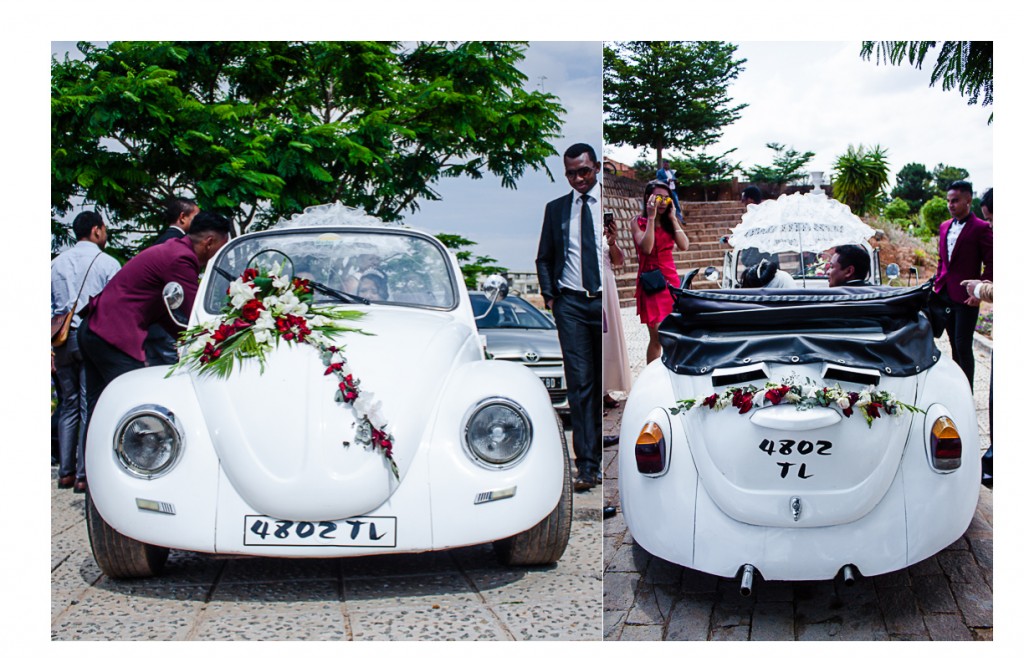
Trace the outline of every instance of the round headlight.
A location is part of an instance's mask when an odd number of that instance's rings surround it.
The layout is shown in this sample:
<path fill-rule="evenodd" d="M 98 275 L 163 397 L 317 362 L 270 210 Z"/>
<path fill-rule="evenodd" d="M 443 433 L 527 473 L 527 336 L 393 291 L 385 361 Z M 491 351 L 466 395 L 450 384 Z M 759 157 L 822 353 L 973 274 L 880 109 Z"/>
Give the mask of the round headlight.
<path fill-rule="evenodd" d="M 465 443 L 472 457 L 489 465 L 508 466 L 524 455 L 532 440 L 532 429 L 528 417 L 521 407 L 509 401 L 501 400 L 482 402 L 468 419 L 465 428 Z"/>
<path fill-rule="evenodd" d="M 135 408 L 123 418 L 117 429 L 114 441 L 115 454 L 125 470 L 138 477 L 153 478 L 166 473 L 173 466 L 179 455 L 182 444 L 182 434 L 174 419 L 173 414 L 165 409 L 156 407 Z"/>

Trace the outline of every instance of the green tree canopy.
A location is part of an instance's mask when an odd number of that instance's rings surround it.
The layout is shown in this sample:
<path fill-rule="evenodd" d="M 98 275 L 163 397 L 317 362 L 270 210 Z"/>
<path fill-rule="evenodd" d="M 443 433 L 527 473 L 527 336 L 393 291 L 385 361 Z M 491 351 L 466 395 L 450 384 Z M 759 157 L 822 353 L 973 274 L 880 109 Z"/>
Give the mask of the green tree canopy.
<path fill-rule="evenodd" d="M 767 143 L 767 147 L 774 152 L 771 165 L 756 165 L 742 172 L 754 183 L 766 184 L 770 188 L 780 189 L 787 184 L 801 179 L 807 176 L 801 169 L 815 156 L 814 152 L 805 152 L 801 153 L 794 149 L 787 149 L 784 144 L 774 143 Z"/>
<path fill-rule="evenodd" d="M 919 163 L 908 163 L 896 174 L 896 182 L 889 194 L 894 198 L 899 198 L 906 202 L 911 213 L 917 213 L 923 204 L 934 195 L 934 189 L 932 185 L 933 176 L 924 165 Z"/>
<path fill-rule="evenodd" d="M 487 255 L 482 256 L 473 254 L 467 247 L 478 245 L 475 241 L 454 233 L 438 233 L 434 236 L 454 253 L 461 269 L 467 289 L 472 290 L 476 289 L 478 279 L 482 276 L 494 273 L 508 272 L 507 269 L 497 264 L 497 260 Z"/>
<path fill-rule="evenodd" d="M 710 154 L 705 151 L 684 156 L 681 160 L 672 162 L 672 166 L 676 171 L 677 180 L 681 186 L 698 186 L 703 189 L 705 202 L 709 197 L 709 190 L 720 184 L 729 182 L 739 168 L 739 164 L 730 161 L 726 158 L 737 149 L 732 148 L 719 155 Z"/>
<path fill-rule="evenodd" d="M 114 42 L 105 47 L 82 42 L 83 60 L 51 61 L 51 225 L 58 240 L 63 230 L 54 218 L 71 210 L 76 199 L 96 204 L 115 224 L 132 229 L 159 227 L 158 215 L 164 199 L 177 195 L 194 196 L 202 207 L 231 217 L 239 232 L 265 227 L 308 206 L 338 200 L 388 221 L 418 209 L 418 201 L 439 199 L 434 187 L 441 178 L 495 174 L 510 189 L 528 169 L 548 171 L 543 160 L 556 152 L 549 140 L 559 135 L 564 110 L 553 95 L 525 90 L 526 76 L 516 68 L 526 50 L 522 43 L 238 42 Z"/>
<path fill-rule="evenodd" d="M 958 89 L 961 95 L 967 97 L 969 106 L 975 104 L 981 97 L 983 107 L 993 103 L 993 41 L 944 41 L 939 48 L 936 62 L 931 73 L 930 86 L 941 80 L 943 90 Z M 905 60 L 920 70 L 928 52 L 940 43 L 936 41 L 863 41 L 861 57 L 868 60 L 874 55 L 877 63 L 888 63 L 899 65 Z M 992 124 L 992 113 L 988 122 Z"/>
<path fill-rule="evenodd" d="M 723 42 L 656 42 L 612 42 L 604 47 L 604 136 L 608 143 L 655 150 L 658 164 L 665 149 L 691 150 L 712 144 L 721 136 L 722 128 L 736 121 L 746 104 L 734 105 L 727 88 L 743 69 L 744 60 L 733 58 L 737 46 Z"/>
<path fill-rule="evenodd" d="M 854 214 L 861 215 L 878 213 L 883 201 L 883 191 L 888 179 L 888 163 L 886 159 L 887 151 L 879 146 L 868 148 L 861 146 L 855 148 L 851 145 L 846 152 L 838 157 L 833 166 L 837 175 L 832 179 L 834 197 L 850 207 Z"/>
<path fill-rule="evenodd" d="M 963 180 L 969 180 L 970 173 L 965 169 L 940 163 L 933 169 L 931 174 L 934 182 L 934 193 L 945 199 L 949 185 L 956 181 Z"/>

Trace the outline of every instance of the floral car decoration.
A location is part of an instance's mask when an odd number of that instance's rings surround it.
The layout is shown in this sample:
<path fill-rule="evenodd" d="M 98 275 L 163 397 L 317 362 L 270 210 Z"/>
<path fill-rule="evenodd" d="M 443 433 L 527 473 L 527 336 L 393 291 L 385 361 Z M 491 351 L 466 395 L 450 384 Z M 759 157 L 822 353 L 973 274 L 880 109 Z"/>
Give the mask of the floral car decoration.
<path fill-rule="evenodd" d="M 344 346 L 337 345 L 336 338 L 343 333 L 367 331 L 346 325 L 347 321 L 359 320 L 365 313 L 355 310 L 345 310 L 329 305 L 314 305 L 312 289 L 307 279 L 282 276 L 282 265 L 276 264 L 268 269 L 247 269 L 229 285 L 227 292 L 229 299 L 219 316 L 189 328 L 181 335 L 185 348 L 179 361 L 167 375 L 178 369 L 193 369 L 199 374 L 210 374 L 224 379 L 230 375 L 236 362 L 258 361 L 262 373 L 268 351 L 272 351 L 282 340 L 288 343 L 308 345 L 318 352 L 326 368 L 324 376 L 335 376 L 338 386 L 334 401 L 353 407 L 360 422 L 356 434 L 356 442 L 371 447 L 385 456 L 395 477 L 399 478 L 398 468 L 392 456 L 394 437 L 386 430 L 387 422 L 382 413 L 382 405 L 372 394 L 359 388 L 359 379 L 346 369 Z"/>
<path fill-rule="evenodd" d="M 883 412 L 889 415 L 899 415 L 906 411 L 925 414 L 923 410 L 895 399 L 890 393 L 869 388 L 859 391 L 847 391 L 837 384 L 831 387 L 815 384 L 808 379 L 804 384 L 798 384 L 795 374 L 783 379 L 781 383 L 768 382 L 762 387 L 750 385 L 732 387 L 721 393 L 712 393 L 701 400 L 693 399 L 681 399 L 669 411 L 674 415 L 687 412 L 695 406 L 706 407 L 714 411 L 720 411 L 732 406 L 738 409 L 740 414 L 745 414 L 752 409 L 783 404 L 795 405 L 798 410 L 805 410 L 815 407 L 836 408 L 849 419 L 855 408 L 859 409 L 870 429 L 874 419 L 880 418 Z"/>

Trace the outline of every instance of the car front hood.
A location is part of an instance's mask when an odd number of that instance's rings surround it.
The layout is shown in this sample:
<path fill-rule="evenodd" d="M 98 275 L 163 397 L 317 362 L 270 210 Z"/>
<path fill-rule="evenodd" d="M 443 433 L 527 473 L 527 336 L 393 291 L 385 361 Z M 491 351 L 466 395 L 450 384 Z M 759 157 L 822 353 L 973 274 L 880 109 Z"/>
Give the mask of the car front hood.
<path fill-rule="evenodd" d="M 531 353 L 542 359 L 561 359 L 561 351 L 556 330 L 545 329 L 509 329 L 494 328 L 480 330 L 481 335 L 485 336 L 488 351 L 497 358 L 523 360 L 526 355 Z"/>
<path fill-rule="evenodd" d="M 788 404 L 759 408 L 742 415 L 731 405 L 719 412 L 696 406 L 681 418 L 696 469 L 710 497 L 729 517 L 749 524 L 778 527 L 805 527 L 837 525 L 857 520 L 872 510 L 887 492 L 899 468 L 915 414 L 907 412 L 895 417 L 884 413 L 869 426 L 858 407 L 848 419 L 834 408 L 814 407 L 804 410 Z M 878 388 L 890 392 L 898 400 L 912 405 L 916 400 L 917 378 L 883 378 Z M 710 379 L 689 379 L 673 374 L 676 390 L 684 388 L 683 382 L 699 382 L 710 389 Z M 686 396 L 702 398 L 713 390 Z M 847 390 L 854 390 L 857 385 L 847 384 Z M 812 378 L 811 370 L 802 374 Z"/>
<path fill-rule="evenodd" d="M 296 346 L 284 342 L 269 352 L 262 375 L 255 359 L 235 369 L 230 377 L 193 376 L 193 383 L 223 471 L 238 494 L 259 514 L 292 520 L 323 521 L 340 519 L 370 512 L 385 502 L 399 485 L 382 453 L 355 442 L 357 418 L 352 406 L 336 402 L 337 377 L 324 375 L 325 368 L 317 351 L 309 345 Z M 393 455 L 401 477 L 407 472 L 426 433 L 444 381 L 472 333 L 470 328 L 447 313 L 376 307 L 355 325 L 374 335 L 350 333 L 337 337 L 363 395 L 380 402 L 387 429 L 394 437 Z"/>

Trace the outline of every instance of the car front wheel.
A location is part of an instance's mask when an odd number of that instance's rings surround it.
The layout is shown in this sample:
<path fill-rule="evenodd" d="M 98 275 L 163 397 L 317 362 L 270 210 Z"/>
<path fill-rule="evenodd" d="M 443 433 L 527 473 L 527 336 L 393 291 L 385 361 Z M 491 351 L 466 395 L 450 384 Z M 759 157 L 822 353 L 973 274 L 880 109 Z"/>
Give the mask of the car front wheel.
<path fill-rule="evenodd" d="M 548 565 L 558 561 L 566 549 L 571 527 L 573 498 L 568 453 L 561 419 L 556 416 L 563 457 L 563 478 L 562 493 L 554 509 L 546 518 L 530 529 L 494 543 L 494 547 L 500 562 L 507 565 Z"/>
<path fill-rule="evenodd" d="M 86 501 L 87 528 L 93 555 L 101 571 L 112 579 L 125 579 L 150 577 L 160 573 L 168 557 L 169 549 L 141 542 L 123 535 L 111 527 L 105 522 L 87 494 Z"/>

